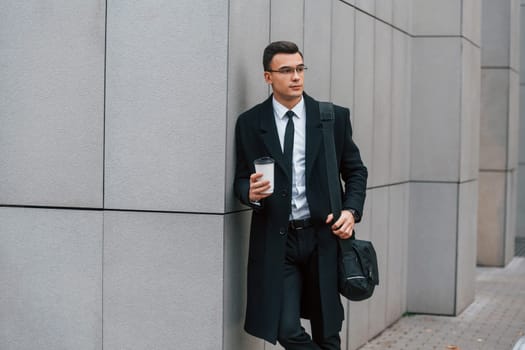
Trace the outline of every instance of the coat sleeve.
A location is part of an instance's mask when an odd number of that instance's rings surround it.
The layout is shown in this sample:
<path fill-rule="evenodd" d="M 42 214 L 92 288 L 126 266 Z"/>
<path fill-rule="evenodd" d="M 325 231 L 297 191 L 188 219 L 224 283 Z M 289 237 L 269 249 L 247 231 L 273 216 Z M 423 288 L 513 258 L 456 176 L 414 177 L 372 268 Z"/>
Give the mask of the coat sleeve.
<path fill-rule="evenodd" d="M 256 210 L 261 210 L 263 207 L 264 200 L 260 202 L 260 206 L 250 202 L 249 197 L 250 176 L 252 173 L 252 168 L 250 165 L 247 155 L 248 144 L 247 143 L 247 126 L 245 124 L 241 114 L 237 121 L 235 131 L 235 150 L 236 158 L 235 163 L 236 165 L 235 170 L 234 189 L 235 195 L 240 201 L 242 203 Z"/>
<path fill-rule="evenodd" d="M 352 129 L 350 121 L 350 112 L 347 108 L 343 108 L 344 142 L 341 156 L 340 171 L 345 187 L 343 198 L 343 209 L 353 209 L 357 211 L 359 215 L 359 222 L 362 216 L 364 203 L 366 195 L 366 189 L 368 173 L 367 169 L 362 161 L 359 150 L 352 137 Z"/>

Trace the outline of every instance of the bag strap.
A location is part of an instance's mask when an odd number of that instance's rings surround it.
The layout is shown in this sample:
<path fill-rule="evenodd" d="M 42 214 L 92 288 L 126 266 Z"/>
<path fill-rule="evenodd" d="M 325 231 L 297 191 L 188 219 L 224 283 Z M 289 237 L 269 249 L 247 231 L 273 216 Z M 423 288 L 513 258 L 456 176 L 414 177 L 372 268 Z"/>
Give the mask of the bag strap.
<path fill-rule="evenodd" d="M 331 209 L 334 216 L 334 222 L 338 219 L 341 213 L 342 205 L 340 191 L 340 183 L 336 158 L 335 143 L 333 135 L 333 128 L 335 116 L 334 113 L 333 104 L 329 102 L 319 102 L 320 112 L 322 125 L 324 146 L 326 163 L 326 167 L 328 183 L 330 202 Z"/>
<path fill-rule="evenodd" d="M 334 218 L 334 222 L 340 217 L 342 208 L 341 191 L 340 177 L 337 165 L 335 143 L 333 133 L 333 129 L 335 117 L 333 104 L 329 102 L 319 102 L 320 113 L 322 126 L 326 164 L 327 178 L 329 191 L 330 205 Z M 348 251 L 352 249 L 350 239 L 346 240 L 338 239 L 342 251 Z"/>

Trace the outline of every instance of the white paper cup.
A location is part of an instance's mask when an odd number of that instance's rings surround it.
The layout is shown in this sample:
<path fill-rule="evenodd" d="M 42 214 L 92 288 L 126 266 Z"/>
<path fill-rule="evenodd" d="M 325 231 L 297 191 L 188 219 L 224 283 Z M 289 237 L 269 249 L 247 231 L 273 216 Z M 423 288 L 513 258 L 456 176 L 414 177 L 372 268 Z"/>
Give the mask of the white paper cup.
<path fill-rule="evenodd" d="M 263 157 L 255 160 L 254 163 L 256 173 L 262 173 L 263 175 L 260 181 L 266 181 L 266 180 L 270 182 L 270 189 L 263 193 L 269 194 L 273 193 L 274 185 L 274 160 L 269 157 Z"/>

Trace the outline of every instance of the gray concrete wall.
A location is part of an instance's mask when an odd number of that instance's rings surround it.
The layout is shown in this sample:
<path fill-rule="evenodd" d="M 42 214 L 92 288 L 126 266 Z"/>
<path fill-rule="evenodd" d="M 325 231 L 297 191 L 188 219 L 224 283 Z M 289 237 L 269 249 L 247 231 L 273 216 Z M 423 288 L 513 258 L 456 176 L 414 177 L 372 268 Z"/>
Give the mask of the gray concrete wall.
<path fill-rule="evenodd" d="M 522 214 L 525 213 L 525 107 L 525 42 L 525 0 L 522 0 L 520 4 L 520 76 L 519 99 L 519 103 L 520 107 L 519 112 L 519 128 L 518 173 L 517 214 L 517 222 L 516 235 L 520 237 L 525 237 L 525 215 Z"/>
<path fill-rule="evenodd" d="M 486 0 L 483 2 L 482 55 L 480 146 L 480 170 L 478 224 L 478 264 L 493 266 L 504 266 L 514 257 L 514 240 L 516 233 L 517 183 L 519 126 L 519 56 L 520 0 L 497 2 Z"/>
<path fill-rule="evenodd" d="M 247 1 L 243 0 L 123 2 L 47 0 L 0 4 L 0 174 L 0 286 L 0 349 L 184 349 L 264 350 L 278 349 L 243 332 L 249 212 L 233 198 L 233 130 L 238 114 L 268 96 L 269 90 L 262 78 L 261 51 L 270 40 L 294 40 L 302 47 L 307 65 L 306 91 L 313 96 L 351 107 L 355 138 L 371 174 L 363 222 L 357 226 L 358 237 L 373 240 L 379 256 L 381 283 L 372 299 L 357 303 L 343 301 L 347 315 L 342 334 L 344 349 L 355 349 L 409 311 L 457 314 L 472 300 L 476 245 L 480 119 L 480 3 L 476 0 L 397 0 Z"/>
<path fill-rule="evenodd" d="M 474 298 L 475 261 L 476 253 L 476 222 L 479 144 L 480 58 L 480 3 L 476 1 L 455 1 L 428 0 L 414 2 L 414 14 L 412 62 L 412 98 L 410 184 L 410 215 L 408 246 L 408 311 L 415 312 L 454 315 L 462 311 Z"/>

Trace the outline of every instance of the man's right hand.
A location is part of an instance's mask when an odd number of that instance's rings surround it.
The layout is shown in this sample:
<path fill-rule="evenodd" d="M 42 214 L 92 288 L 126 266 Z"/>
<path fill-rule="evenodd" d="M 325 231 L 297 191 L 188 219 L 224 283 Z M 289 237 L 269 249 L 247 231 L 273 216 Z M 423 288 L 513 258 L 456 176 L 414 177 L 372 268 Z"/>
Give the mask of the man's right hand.
<path fill-rule="evenodd" d="M 263 174 L 261 173 L 253 173 L 250 177 L 249 200 L 253 202 L 261 201 L 260 200 L 270 196 L 272 193 L 262 193 L 270 190 L 270 182 L 266 180 L 264 181 L 259 181 Z"/>

